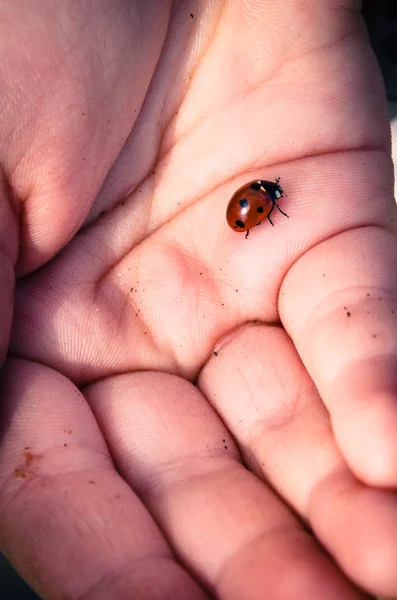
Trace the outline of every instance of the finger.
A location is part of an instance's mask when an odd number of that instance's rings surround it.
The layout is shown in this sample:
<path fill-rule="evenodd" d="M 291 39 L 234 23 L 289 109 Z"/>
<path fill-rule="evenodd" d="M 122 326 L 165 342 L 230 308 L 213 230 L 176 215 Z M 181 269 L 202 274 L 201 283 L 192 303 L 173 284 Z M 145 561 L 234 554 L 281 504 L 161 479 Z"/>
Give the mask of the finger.
<path fill-rule="evenodd" d="M 87 2 L 84 10 L 75 11 L 72 5 L 49 7 L 43 2 L 36 11 L 26 9 L 24 3 L 1 4 L 0 15 L 4 30 L 1 42 L 1 55 L 12 57 L 12 62 L 3 63 L 0 70 L 2 140 L 7 140 L 1 159 L 4 170 L 21 202 L 21 250 L 18 267 L 20 273 L 25 273 L 44 263 L 65 245 L 84 221 L 109 169 L 116 159 L 137 118 L 161 51 L 166 32 L 170 2 L 124 2 L 117 0 L 109 11 L 108 2 Z M 46 36 L 37 36 L 36 25 L 38 21 Z M 25 52 L 21 49 L 18 39 L 24 39 Z M 30 76 L 31 64 L 35 65 L 35 77 Z M 157 25 L 153 28 L 153 14 Z"/>
<path fill-rule="evenodd" d="M 330 413 L 333 430 L 339 446 L 354 472 L 365 482 L 381 486 L 395 486 L 397 482 L 397 383 L 395 375 L 397 360 L 397 290 L 396 265 L 397 245 L 395 236 L 379 228 L 366 227 L 344 232 L 318 245 L 304 255 L 290 270 L 282 286 L 280 300 L 280 315 L 320 393 Z"/>
<path fill-rule="evenodd" d="M 133 597 L 154 600 L 168 598 L 203 600 L 206 596 L 193 580 L 176 562 L 158 527 L 135 494 L 116 472 L 96 422 L 82 395 L 66 378 L 47 368 L 26 361 L 12 360 L 6 363 L 1 387 L 2 407 L 2 429 L 0 463 L 0 538 L 1 550 L 37 592 L 47 598 L 127 599 Z"/>
<path fill-rule="evenodd" d="M 357 600 L 364 597 L 350 585 L 283 503 L 261 481 L 242 466 L 237 450 L 224 425 L 194 386 L 174 376 L 150 372 L 113 377 L 86 388 L 85 393 L 106 437 L 121 473 L 144 501 L 169 538 L 181 561 L 208 587 L 215 597 L 227 600 L 269 598 L 287 599 L 310 598 Z"/>
<path fill-rule="evenodd" d="M 248 324 L 224 339 L 200 375 L 199 385 L 215 407 L 242 449 L 244 461 L 253 471 L 270 483 L 272 487 L 302 518 L 312 529 L 325 548 L 330 552 L 345 573 L 359 585 L 371 592 L 394 596 L 397 591 L 397 579 L 393 566 L 397 559 L 397 545 L 394 533 L 397 522 L 397 497 L 394 493 L 367 488 L 354 477 L 348 468 L 334 440 L 328 414 L 291 341 L 281 328 Z"/>

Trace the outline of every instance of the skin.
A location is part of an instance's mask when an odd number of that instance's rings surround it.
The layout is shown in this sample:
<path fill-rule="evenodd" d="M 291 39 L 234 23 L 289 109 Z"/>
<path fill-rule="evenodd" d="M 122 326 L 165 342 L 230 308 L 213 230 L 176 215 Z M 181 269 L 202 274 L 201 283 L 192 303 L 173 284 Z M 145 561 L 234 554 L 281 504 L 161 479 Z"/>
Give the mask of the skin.
<path fill-rule="evenodd" d="M 31 586 L 45 599 L 275 599 L 360 600 L 370 594 L 397 597 L 397 402 L 397 300 L 395 210 L 387 112 L 380 75 L 359 16 L 360 3 L 346 0 L 256 0 L 187 2 L 99 0 L 41 1 L 0 1 L 1 40 L 0 87 L 1 166 L 0 211 L 0 341 L 4 362 L 1 387 L 0 490 L 0 548 Z M 274 211 L 274 228 L 265 223 L 251 232 L 248 240 L 228 228 L 224 209 L 237 187 L 255 178 L 273 180 L 279 176 L 286 195 L 282 207 L 289 220 Z"/>

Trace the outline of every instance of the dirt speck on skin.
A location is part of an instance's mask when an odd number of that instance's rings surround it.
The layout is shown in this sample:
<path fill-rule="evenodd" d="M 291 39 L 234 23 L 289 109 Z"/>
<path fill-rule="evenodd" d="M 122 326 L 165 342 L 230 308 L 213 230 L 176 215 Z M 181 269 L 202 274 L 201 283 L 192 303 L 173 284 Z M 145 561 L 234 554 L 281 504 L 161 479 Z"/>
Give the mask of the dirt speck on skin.
<path fill-rule="evenodd" d="M 35 455 L 29 452 L 24 452 L 23 455 L 25 459 L 25 463 L 15 468 L 14 473 L 16 479 L 27 479 L 36 475 L 38 467 L 39 461 L 43 455 Z"/>

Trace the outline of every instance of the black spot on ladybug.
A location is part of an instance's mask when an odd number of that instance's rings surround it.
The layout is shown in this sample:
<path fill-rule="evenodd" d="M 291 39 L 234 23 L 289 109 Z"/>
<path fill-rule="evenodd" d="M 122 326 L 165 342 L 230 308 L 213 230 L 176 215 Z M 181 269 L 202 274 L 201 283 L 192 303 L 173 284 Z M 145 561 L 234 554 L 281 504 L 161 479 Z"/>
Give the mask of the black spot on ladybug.
<path fill-rule="evenodd" d="M 246 208 L 248 205 L 248 200 L 246 199 L 242 199 L 239 202 L 239 204 L 242 208 Z"/>
<path fill-rule="evenodd" d="M 252 188 L 250 189 L 256 190 L 260 190 L 261 186 L 261 183 L 257 182 L 253 182 L 250 187 Z"/>
<path fill-rule="evenodd" d="M 235 226 L 239 228 L 244 228 L 244 223 L 240 220 L 236 220 L 235 222 Z"/>
<path fill-rule="evenodd" d="M 258 213 L 262 213 L 264 212 L 264 208 L 263 206 L 259 206 L 258 208 L 257 206 L 257 211 Z"/>

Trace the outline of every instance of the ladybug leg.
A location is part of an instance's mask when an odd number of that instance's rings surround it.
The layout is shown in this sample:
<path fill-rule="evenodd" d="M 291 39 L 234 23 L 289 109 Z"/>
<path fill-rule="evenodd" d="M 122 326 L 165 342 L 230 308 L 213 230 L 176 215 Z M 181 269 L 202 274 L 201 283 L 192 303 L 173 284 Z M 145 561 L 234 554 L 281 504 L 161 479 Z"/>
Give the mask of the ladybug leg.
<path fill-rule="evenodd" d="M 274 208 L 274 203 L 268 215 L 267 214 L 267 218 L 271 225 L 274 226 L 274 224 L 271 219 L 270 216 Z"/>
<path fill-rule="evenodd" d="M 289 218 L 289 216 L 284 212 L 282 210 L 277 203 L 274 203 L 274 204 L 281 214 L 282 214 L 286 217 Z"/>
<path fill-rule="evenodd" d="M 249 234 L 249 230 L 247 230 L 245 237 L 245 239 L 247 239 Z"/>

